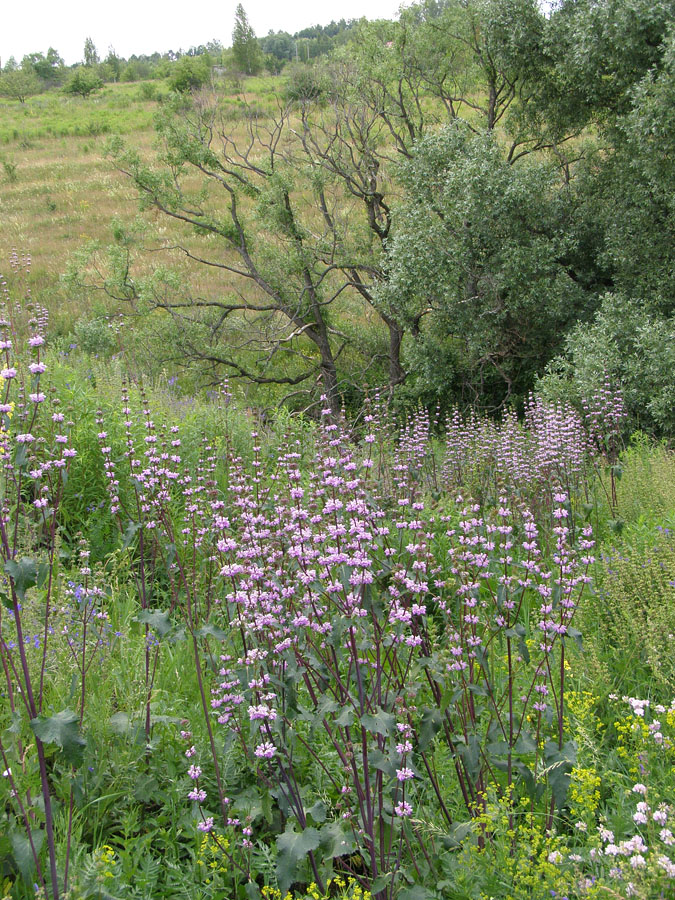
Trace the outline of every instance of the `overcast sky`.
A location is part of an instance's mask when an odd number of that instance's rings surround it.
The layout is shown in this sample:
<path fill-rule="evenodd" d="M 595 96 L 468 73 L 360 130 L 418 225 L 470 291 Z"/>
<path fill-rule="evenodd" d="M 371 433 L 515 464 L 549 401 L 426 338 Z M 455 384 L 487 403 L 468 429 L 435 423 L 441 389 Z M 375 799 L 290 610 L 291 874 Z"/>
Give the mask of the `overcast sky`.
<path fill-rule="evenodd" d="M 5 3 L 0 26 L 0 58 L 3 65 L 11 54 L 19 61 L 27 52 L 46 52 L 49 46 L 55 47 L 68 65 L 82 60 L 85 37 L 91 36 L 102 58 L 111 44 L 123 58 L 135 54 L 184 49 L 218 39 L 226 46 L 230 45 L 237 0 L 203 0 L 193 5 L 182 0 L 115 0 L 104 2 L 93 0 L 25 0 Z M 324 25 L 341 18 L 394 18 L 402 0 L 324 0 L 318 3 L 310 0 L 293 0 L 285 3 L 278 0 L 244 0 L 243 4 L 250 22 L 258 36 L 266 35 L 270 29 L 294 32 L 314 24 Z"/>

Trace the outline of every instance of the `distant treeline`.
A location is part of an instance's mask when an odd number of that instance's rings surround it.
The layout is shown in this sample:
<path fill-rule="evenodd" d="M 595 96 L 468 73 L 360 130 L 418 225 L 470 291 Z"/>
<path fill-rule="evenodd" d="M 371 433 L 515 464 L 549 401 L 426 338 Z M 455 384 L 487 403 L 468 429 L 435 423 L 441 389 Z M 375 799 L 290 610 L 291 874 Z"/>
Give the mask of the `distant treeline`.
<path fill-rule="evenodd" d="M 45 52 L 28 53 L 19 61 L 11 56 L 2 64 L 0 59 L 0 94 L 15 99 L 23 99 L 27 96 L 66 84 L 74 70 L 81 66 L 91 69 L 102 82 L 130 82 L 171 77 L 175 63 L 183 57 L 196 58 L 203 57 L 211 65 L 224 67 L 236 71 L 235 56 L 231 47 L 226 47 L 218 38 L 189 48 L 122 57 L 111 46 L 105 55 L 101 55 L 89 37 L 85 43 L 82 62 L 68 67 L 56 48 L 51 47 Z M 259 67 L 276 75 L 286 63 L 293 60 L 307 62 L 328 54 L 335 48 L 345 43 L 358 21 L 343 19 L 325 26 L 317 25 L 303 29 L 293 34 L 286 31 L 271 31 L 264 37 L 255 39 L 259 49 Z"/>

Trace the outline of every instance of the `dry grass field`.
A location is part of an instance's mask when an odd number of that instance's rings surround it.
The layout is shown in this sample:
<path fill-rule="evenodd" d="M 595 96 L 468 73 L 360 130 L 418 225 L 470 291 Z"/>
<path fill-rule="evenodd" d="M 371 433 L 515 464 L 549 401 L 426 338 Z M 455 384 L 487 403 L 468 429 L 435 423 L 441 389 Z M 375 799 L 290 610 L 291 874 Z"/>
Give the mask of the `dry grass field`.
<path fill-rule="evenodd" d="M 151 158 L 155 136 L 153 122 L 159 103 L 145 98 L 139 84 L 108 85 L 101 94 L 84 100 L 53 93 L 32 98 L 25 104 L 0 100 L 0 260 L 5 261 L 13 248 L 32 257 L 30 281 L 33 296 L 49 307 L 56 330 L 66 333 L 74 320 L 87 311 L 80 298 L 71 297 L 59 281 L 74 253 L 90 241 L 110 242 L 113 219 L 129 225 L 139 214 L 135 194 L 129 180 L 117 172 L 103 153 L 109 137 L 119 134 L 144 157 Z M 208 276 L 198 267 L 190 275 L 194 292 L 221 291 L 224 286 L 211 271 Z M 275 86 L 273 79 L 252 79 L 248 101 L 269 97 Z M 166 235 L 166 223 L 155 218 L 158 233 Z M 234 94 L 230 97 L 233 105 L 243 102 Z"/>

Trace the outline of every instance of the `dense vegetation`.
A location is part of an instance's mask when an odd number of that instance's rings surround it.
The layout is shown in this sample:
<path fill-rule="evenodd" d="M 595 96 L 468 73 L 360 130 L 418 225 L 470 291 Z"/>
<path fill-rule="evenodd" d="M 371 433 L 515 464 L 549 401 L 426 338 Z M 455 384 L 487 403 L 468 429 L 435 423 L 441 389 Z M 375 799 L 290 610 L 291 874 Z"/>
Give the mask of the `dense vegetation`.
<path fill-rule="evenodd" d="M 239 5 L 230 50 L 216 44 L 142 60 L 105 59 L 88 40 L 82 65 L 67 72 L 54 49 L 1 70 L 2 244 L 20 246 L 2 267 L 0 443 L 0 885 L 2 898 L 263 898 L 267 900 L 395 900 L 670 897 L 675 886 L 675 547 L 673 260 L 674 17 L 672 3 L 641 0 L 564 1 L 546 17 L 531 0 L 429 0 L 402 11 L 397 21 L 349 23 L 257 39 Z"/>

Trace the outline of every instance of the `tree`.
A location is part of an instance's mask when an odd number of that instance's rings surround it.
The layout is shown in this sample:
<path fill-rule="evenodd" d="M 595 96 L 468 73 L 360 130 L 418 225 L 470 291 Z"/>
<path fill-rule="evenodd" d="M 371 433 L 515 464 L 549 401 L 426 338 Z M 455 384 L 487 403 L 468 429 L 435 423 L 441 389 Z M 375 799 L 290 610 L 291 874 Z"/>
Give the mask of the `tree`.
<path fill-rule="evenodd" d="M 49 85 L 57 83 L 61 80 L 64 70 L 64 61 L 53 47 L 49 47 L 46 56 L 42 53 L 32 53 L 24 56 L 21 65 L 23 69 L 31 69 L 44 84 Z"/>
<path fill-rule="evenodd" d="M 173 66 L 169 80 L 169 85 L 171 89 L 180 93 L 185 93 L 202 86 L 209 80 L 211 72 L 211 57 L 207 54 L 195 57 L 183 56 Z"/>
<path fill-rule="evenodd" d="M 39 93 L 41 89 L 41 85 L 39 80 L 33 71 L 29 69 L 14 69 L 0 73 L 0 96 L 16 100 L 23 104 L 29 96 Z"/>
<path fill-rule="evenodd" d="M 295 42 L 289 33 L 282 31 L 275 32 L 271 31 L 266 36 L 260 40 L 261 49 L 264 53 L 272 56 L 281 61 L 289 61 L 293 58 L 295 51 Z"/>
<path fill-rule="evenodd" d="M 109 79 L 115 82 L 119 81 L 121 76 L 123 60 L 118 56 L 113 46 L 109 46 L 107 55 L 103 64 L 109 74 Z"/>
<path fill-rule="evenodd" d="M 580 173 L 578 191 L 585 201 L 588 216 L 597 236 L 596 265 L 606 270 L 605 289 L 600 306 L 591 324 L 575 328 L 568 337 L 564 353 L 553 362 L 543 386 L 551 395 L 589 396 L 609 378 L 622 386 L 631 426 L 645 429 L 671 439 L 675 436 L 675 393 L 672 388 L 675 362 L 675 34 L 661 44 L 661 52 L 649 70 L 629 90 L 629 98 L 617 98 L 616 108 L 624 111 L 605 120 L 604 137 L 611 145 L 611 152 L 606 152 Z"/>
<path fill-rule="evenodd" d="M 242 5 L 238 4 L 235 11 L 235 22 L 232 37 L 233 44 L 232 46 L 235 62 L 241 72 L 250 75 L 256 74 L 262 69 L 263 61 L 260 46 Z"/>
<path fill-rule="evenodd" d="M 388 280 L 380 286 L 380 299 L 406 324 L 414 339 L 408 352 L 425 398 L 455 396 L 494 409 L 509 401 L 522 400 L 552 357 L 564 346 L 564 335 L 579 319 L 589 316 L 588 295 L 570 270 L 568 259 L 574 252 L 574 233 L 567 221 L 574 213 L 568 190 L 554 167 L 538 160 L 514 167 L 505 159 L 496 139 L 490 133 L 474 136 L 466 126 L 456 123 L 419 141 L 402 171 L 407 200 L 397 211 L 388 248 Z"/>
<path fill-rule="evenodd" d="M 103 86 L 101 79 L 94 71 L 84 66 L 78 66 L 72 73 L 64 88 L 64 92 L 81 96 L 85 99 Z"/>
<path fill-rule="evenodd" d="M 87 37 L 84 46 L 84 65 L 90 68 L 99 64 L 100 60 L 99 54 L 91 37 Z"/>
<path fill-rule="evenodd" d="M 365 215 L 351 220 L 351 210 L 367 206 L 356 194 L 345 195 L 345 183 L 306 150 L 298 132 L 296 107 L 281 108 L 274 117 L 246 119 L 246 139 L 235 138 L 226 114 L 211 97 L 198 96 L 192 107 L 165 108 L 157 121 L 163 149 L 153 168 L 117 142 L 111 149 L 116 165 L 133 179 L 144 204 L 191 228 L 189 233 L 173 229 L 169 245 L 180 248 L 188 258 L 227 277 L 230 285 L 224 296 L 190 297 L 189 292 L 155 284 L 143 292 L 144 302 L 169 312 L 182 327 L 180 354 L 209 368 L 215 381 L 225 372 L 260 385 L 285 385 L 292 394 L 316 402 L 320 390 L 336 413 L 346 392 L 362 390 L 364 377 L 380 383 L 389 353 L 382 329 L 359 318 L 358 326 L 350 322 L 350 310 L 362 310 L 361 290 L 366 292 L 374 257 L 368 246 L 373 237 Z M 121 298 L 136 298 L 137 279 L 128 279 L 110 291 Z M 201 250 L 195 249 L 190 233 L 204 239 Z M 347 371 L 340 363 L 352 360 Z"/>

